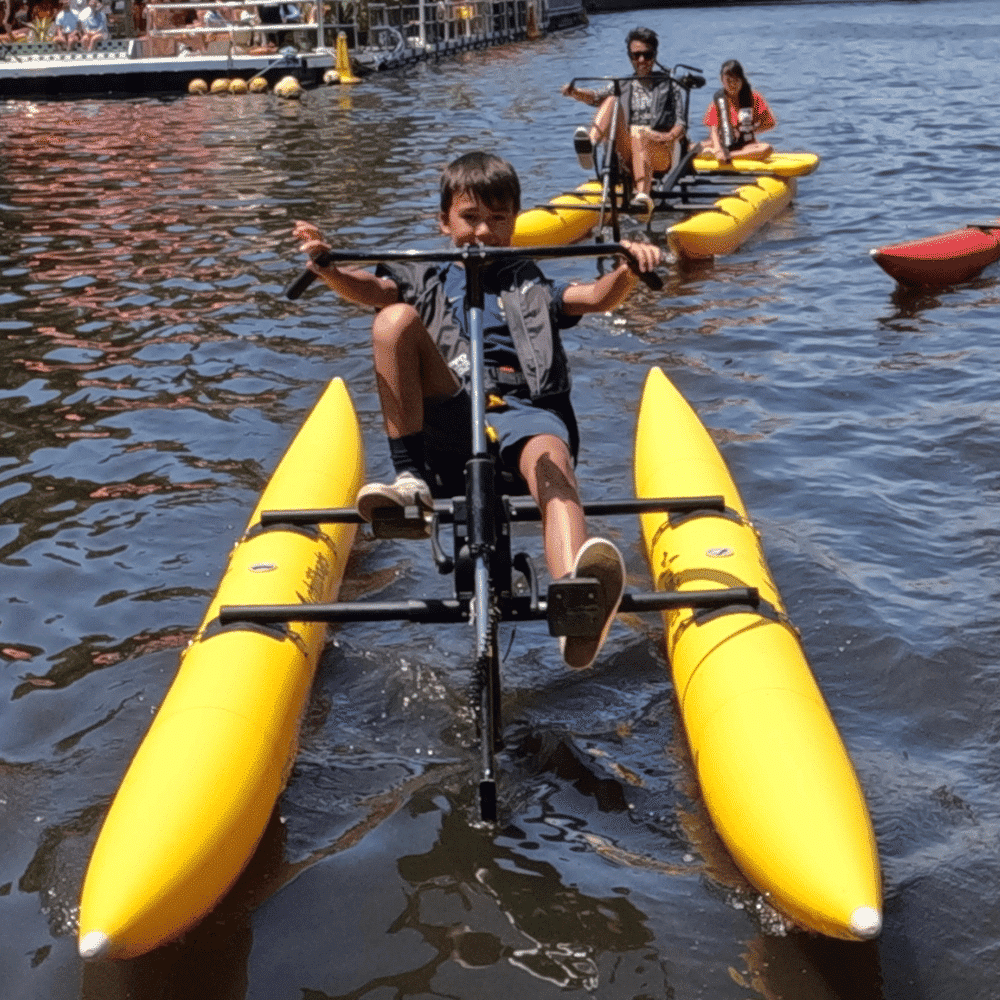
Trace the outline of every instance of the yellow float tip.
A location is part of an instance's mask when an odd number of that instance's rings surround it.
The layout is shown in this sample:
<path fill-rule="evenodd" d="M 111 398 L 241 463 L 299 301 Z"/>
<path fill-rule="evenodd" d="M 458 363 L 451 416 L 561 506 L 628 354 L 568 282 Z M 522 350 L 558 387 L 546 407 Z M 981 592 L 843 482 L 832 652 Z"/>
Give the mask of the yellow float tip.
<path fill-rule="evenodd" d="M 81 937 L 78 944 L 78 949 L 80 957 L 86 960 L 100 959 L 106 956 L 110 950 L 112 944 L 111 937 L 100 931 L 90 931 Z"/>
<path fill-rule="evenodd" d="M 869 940 L 878 936 L 882 927 L 882 919 L 879 910 L 870 906 L 861 906 L 854 910 L 850 919 L 850 929 L 858 937 L 864 940 Z"/>

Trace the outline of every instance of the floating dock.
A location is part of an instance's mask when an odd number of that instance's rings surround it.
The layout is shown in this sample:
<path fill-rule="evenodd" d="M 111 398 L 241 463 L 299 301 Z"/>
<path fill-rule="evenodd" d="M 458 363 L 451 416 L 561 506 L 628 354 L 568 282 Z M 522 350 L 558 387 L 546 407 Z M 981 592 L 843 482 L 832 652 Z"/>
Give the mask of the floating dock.
<path fill-rule="evenodd" d="M 35 25 L 31 38 L 0 45 L 0 98 L 70 98 L 84 95 L 126 97 L 150 93 L 185 93 L 191 81 L 263 77 L 271 86 L 285 76 L 293 76 L 304 89 L 338 80 L 346 57 L 357 76 L 428 60 L 445 58 L 464 51 L 525 40 L 547 31 L 586 22 L 583 0 L 472 0 L 439 4 L 424 0 L 398 6 L 369 2 L 353 5 L 354 21 L 323 22 L 323 5 L 315 0 L 300 2 L 302 20 L 292 23 L 275 22 L 281 0 L 264 0 L 254 5 L 259 14 L 251 18 L 246 6 L 234 0 L 199 3 L 165 1 L 147 5 L 145 24 L 131 28 L 132 18 L 124 15 L 113 18 L 112 31 L 136 37 L 114 37 L 98 43 L 92 51 L 62 49 L 52 41 L 50 25 Z M 205 10 L 214 15 L 211 25 L 204 24 Z"/>

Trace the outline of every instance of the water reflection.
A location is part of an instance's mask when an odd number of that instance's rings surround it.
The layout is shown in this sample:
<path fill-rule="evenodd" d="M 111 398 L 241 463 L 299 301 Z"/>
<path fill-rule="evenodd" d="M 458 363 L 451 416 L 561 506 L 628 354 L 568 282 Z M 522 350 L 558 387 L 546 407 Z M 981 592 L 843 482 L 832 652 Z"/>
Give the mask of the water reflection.
<path fill-rule="evenodd" d="M 431 840 L 420 853 L 401 856 L 395 863 L 396 876 L 370 867 L 374 859 L 370 850 L 357 859 L 354 873 L 381 902 L 377 910 L 355 911 L 353 918 L 363 925 L 338 938 L 339 959 L 335 966 L 300 954 L 311 974 L 309 995 L 319 1000 L 343 1000 L 388 995 L 400 997 L 474 995 L 489 997 L 545 993 L 541 989 L 594 991 L 615 982 L 615 996 L 671 996 L 667 964 L 647 954 L 653 936 L 642 913 L 621 895 L 597 897 L 571 887 L 552 865 L 514 847 L 498 845 L 489 832 L 470 823 L 468 811 L 432 790 L 415 796 L 391 825 L 402 839 Z M 384 944 L 369 940 L 361 956 L 344 947 L 373 916 L 388 929 Z M 338 915 L 329 928 L 345 934 L 344 915 Z M 328 905 L 313 897 L 310 907 L 328 912 Z M 512 830 L 506 836 L 508 844 L 524 838 Z M 289 944 L 280 949 L 290 959 Z"/>

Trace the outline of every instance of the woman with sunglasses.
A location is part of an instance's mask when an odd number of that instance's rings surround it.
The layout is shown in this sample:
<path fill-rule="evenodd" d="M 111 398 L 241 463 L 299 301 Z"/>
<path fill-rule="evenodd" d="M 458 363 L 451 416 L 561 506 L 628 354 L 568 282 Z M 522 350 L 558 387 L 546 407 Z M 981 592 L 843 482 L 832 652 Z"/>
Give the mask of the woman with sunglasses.
<path fill-rule="evenodd" d="M 722 65 L 720 75 L 723 88 L 716 92 L 703 120 L 710 130 L 710 137 L 703 147 L 705 153 L 722 163 L 730 163 L 733 152 L 746 159 L 764 159 L 773 151 L 771 146 L 756 139 L 756 134 L 775 127 L 776 121 L 764 98 L 752 89 L 741 64 L 733 58 Z"/>
<path fill-rule="evenodd" d="M 681 92 L 665 70 L 654 74 L 658 47 L 658 36 L 649 28 L 636 28 L 629 33 L 626 40 L 627 50 L 634 69 L 633 77 L 622 82 L 614 142 L 616 152 L 623 166 L 631 172 L 636 193 L 630 207 L 633 214 L 645 221 L 652 212 L 653 204 L 650 194 L 654 175 L 669 170 L 672 163 L 674 145 L 684 134 L 684 123 L 677 118 Z M 579 127 L 574 136 L 574 146 L 584 168 L 593 169 L 593 146 L 608 139 L 615 111 L 615 97 L 606 93 L 577 88 L 567 83 L 562 89 L 562 94 L 599 108 L 590 129 Z"/>

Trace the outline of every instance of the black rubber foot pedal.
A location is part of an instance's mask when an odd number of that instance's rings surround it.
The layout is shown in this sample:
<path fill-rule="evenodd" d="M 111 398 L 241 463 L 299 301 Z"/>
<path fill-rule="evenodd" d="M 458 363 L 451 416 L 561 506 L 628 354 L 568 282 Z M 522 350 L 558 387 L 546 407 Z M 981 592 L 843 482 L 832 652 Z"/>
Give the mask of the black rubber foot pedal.
<path fill-rule="evenodd" d="M 596 578 L 566 578 L 550 583 L 547 598 L 547 616 L 550 635 L 578 638 L 597 638 L 605 625 L 604 603 L 602 599 L 602 586 Z"/>
<path fill-rule="evenodd" d="M 371 526 L 374 537 L 381 539 L 422 539 L 431 537 L 433 525 L 433 516 L 422 508 L 415 505 L 404 508 L 392 507 L 380 508 L 373 512 Z"/>

